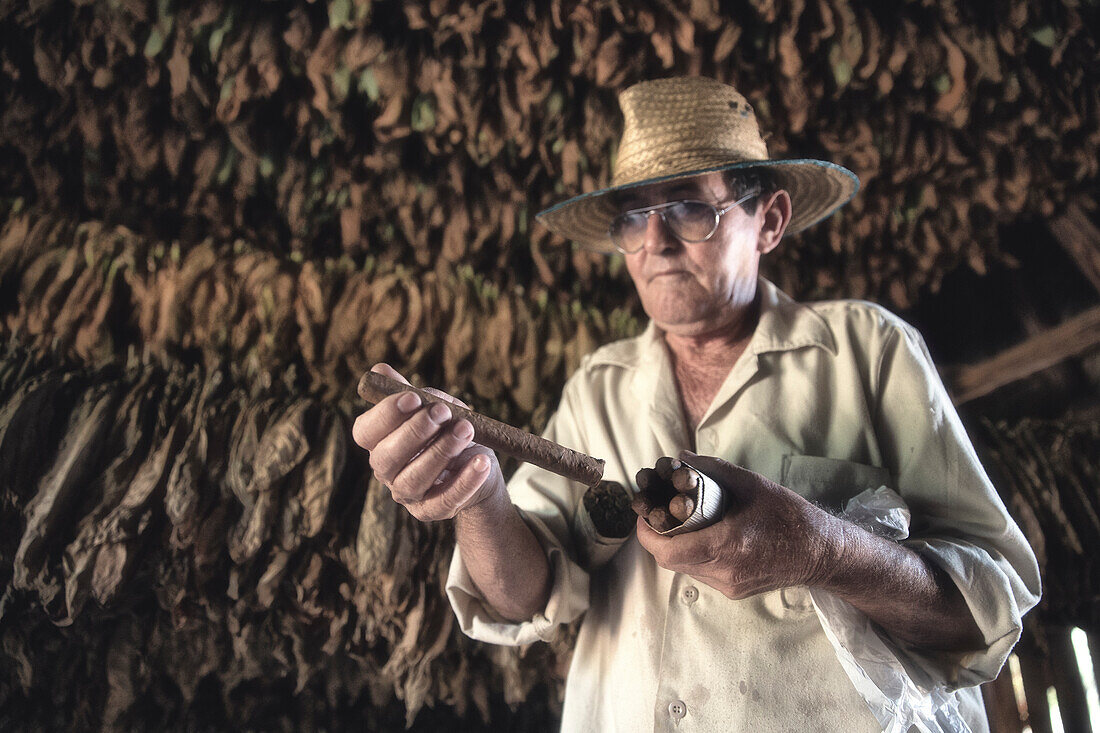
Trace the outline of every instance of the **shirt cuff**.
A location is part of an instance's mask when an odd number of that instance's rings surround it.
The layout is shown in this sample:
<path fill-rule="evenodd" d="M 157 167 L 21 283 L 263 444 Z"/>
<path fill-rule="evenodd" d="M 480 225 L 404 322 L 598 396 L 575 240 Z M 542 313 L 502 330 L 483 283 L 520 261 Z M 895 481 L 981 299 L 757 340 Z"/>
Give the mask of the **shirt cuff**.
<path fill-rule="evenodd" d="M 983 636 L 986 648 L 971 652 L 939 654 L 907 650 L 928 672 L 936 674 L 951 689 L 977 685 L 996 678 L 1021 634 L 1022 615 L 1035 603 L 1027 598 L 1018 599 L 1008 575 L 997 566 L 999 555 L 958 539 L 921 538 L 907 540 L 902 543 L 944 570 L 958 588 Z"/>
<path fill-rule="evenodd" d="M 618 551 L 633 534 L 633 531 L 625 537 L 617 538 L 605 536 L 599 533 L 583 501 L 579 501 L 573 523 L 573 530 L 580 560 L 585 568 L 590 572 L 607 563 Z"/>
<path fill-rule="evenodd" d="M 488 643 L 511 646 L 525 645 L 538 641 L 550 641 L 559 625 L 570 623 L 588 609 L 589 575 L 568 558 L 561 544 L 540 519 L 517 508 L 520 514 L 546 553 L 552 585 L 550 595 L 545 608 L 527 621 L 515 622 L 503 618 L 486 601 L 469 574 L 463 561 L 460 548 L 456 545 L 446 583 L 446 592 L 462 631 L 469 637 Z"/>

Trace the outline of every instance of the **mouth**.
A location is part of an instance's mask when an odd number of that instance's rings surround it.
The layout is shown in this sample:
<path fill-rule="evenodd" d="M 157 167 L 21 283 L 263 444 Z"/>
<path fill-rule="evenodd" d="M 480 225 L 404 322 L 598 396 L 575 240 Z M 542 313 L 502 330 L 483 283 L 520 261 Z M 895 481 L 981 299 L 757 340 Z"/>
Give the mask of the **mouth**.
<path fill-rule="evenodd" d="M 686 277 L 690 274 L 684 270 L 670 270 L 656 273 L 649 276 L 648 281 L 652 282 L 661 278 L 672 277 Z"/>

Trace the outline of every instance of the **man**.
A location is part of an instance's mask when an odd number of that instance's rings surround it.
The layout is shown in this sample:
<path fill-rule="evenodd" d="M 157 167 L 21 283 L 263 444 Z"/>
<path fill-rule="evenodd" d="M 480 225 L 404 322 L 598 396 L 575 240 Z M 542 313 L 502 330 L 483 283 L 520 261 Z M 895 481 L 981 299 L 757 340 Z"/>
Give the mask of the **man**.
<path fill-rule="evenodd" d="M 879 307 L 857 301 L 798 305 L 758 275 L 759 258 L 776 248 L 785 233 L 808 227 L 848 201 L 859 185 L 849 170 L 817 160 L 770 161 L 750 105 L 731 87 L 706 79 L 668 79 L 638 84 L 621 94 L 625 125 L 611 188 L 571 199 L 538 215 L 546 227 L 593 248 L 621 250 L 651 324 L 640 337 L 607 345 L 588 357 L 570 379 L 545 434 L 549 439 L 607 460 L 605 477 L 631 486 L 634 473 L 663 455 L 682 455 L 717 481 L 728 496 L 726 513 L 712 526 L 673 537 L 661 536 L 639 518 L 636 533 L 621 546 L 593 533 L 581 500 L 585 487 L 527 465 L 505 487 L 495 456 L 471 442 L 473 428 L 407 393 L 388 398 L 356 419 L 354 438 L 371 452 L 372 469 L 414 516 L 427 521 L 454 517 L 457 543 L 447 590 L 465 633 L 490 642 L 520 644 L 551 636 L 556 626 L 585 614 L 567 681 L 564 730 L 877 730 L 881 728 L 843 669 L 806 590 L 826 591 L 851 604 L 869 623 L 863 633 L 883 639 L 904 663 L 957 693 L 962 716 L 973 730 L 987 730 L 976 683 L 994 678 L 1020 634 L 1021 615 L 1037 601 L 1039 580 L 1033 555 L 983 472 L 916 331 Z M 884 485 L 901 496 L 912 515 L 909 540 L 892 541 L 839 517 L 849 498 Z"/>

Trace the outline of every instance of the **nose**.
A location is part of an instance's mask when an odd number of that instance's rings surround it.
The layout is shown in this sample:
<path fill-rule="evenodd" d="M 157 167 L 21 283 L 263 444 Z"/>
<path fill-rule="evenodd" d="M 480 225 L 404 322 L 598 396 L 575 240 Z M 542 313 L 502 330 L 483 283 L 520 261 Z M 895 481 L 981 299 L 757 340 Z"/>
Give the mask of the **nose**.
<path fill-rule="evenodd" d="M 655 254 L 666 253 L 677 248 L 680 244 L 679 240 L 672 234 L 660 213 L 656 211 L 651 211 L 646 214 L 646 230 L 643 249 Z"/>

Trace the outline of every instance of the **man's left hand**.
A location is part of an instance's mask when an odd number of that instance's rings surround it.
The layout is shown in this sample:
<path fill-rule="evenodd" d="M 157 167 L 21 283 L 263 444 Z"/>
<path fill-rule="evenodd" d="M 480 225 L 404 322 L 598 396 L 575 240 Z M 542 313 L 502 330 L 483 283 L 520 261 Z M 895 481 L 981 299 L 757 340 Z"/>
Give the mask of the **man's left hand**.
<path fill-rule="evenodd" d="M 740 599 L 784 587 L 824 584 L 840 554 L 838 543 L 843 535 L 836 526 L 839 520 L 792 491 L 760 475 L 717 458 L 683 452 L 680 457 L 713 478 L 726 492 L 726 510 L 722 520 L 703 529 L 674 536 L 661 536 L 640 517 L 637 521 L 637 539 L 661 567 L 688 575 L 718 590 L 731 599 Z"/>

